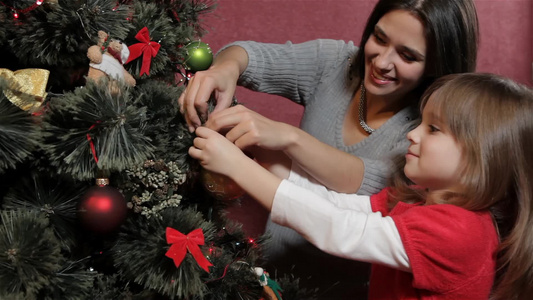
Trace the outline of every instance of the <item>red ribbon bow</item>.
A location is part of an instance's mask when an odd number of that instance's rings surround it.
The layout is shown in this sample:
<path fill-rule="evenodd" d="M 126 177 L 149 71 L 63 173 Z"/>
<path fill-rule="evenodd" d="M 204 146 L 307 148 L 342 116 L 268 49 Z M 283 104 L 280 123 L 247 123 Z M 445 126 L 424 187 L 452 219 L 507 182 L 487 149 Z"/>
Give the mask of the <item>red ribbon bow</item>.
<path fill-rule="evenodd" d="M 167 243 L 172 245 L 166 253 L 166 256 L 173 259 L 176 266 L 178 268 L 186 255 L 187 249 L 192 254 L 199 266 L 207 272 L 209 272 L 208 266 L 214 266 L 208 261 L 200 250 L 199 245 L 204 245 L 204 236 L 201 228 L 196 229 L 185 235 L 173 228 L 167 227 L 166 230 L 166 235 Z"/>
<path fill-rule="evenodd" d="M 146 26 L 136 34 L 135 38 L 141 42 L 130 46 L 128 48 L 130 51 L 130 55 L 126 63 L 126 64 L 137 58 L 143 54 L 142 65 L 140 75 L 146 74 L 149 75 L 150 66 L 152 57 L 156 56 L 160 48 L 160 44 L 156 42 L 150 41 L 149 32 Z"/>

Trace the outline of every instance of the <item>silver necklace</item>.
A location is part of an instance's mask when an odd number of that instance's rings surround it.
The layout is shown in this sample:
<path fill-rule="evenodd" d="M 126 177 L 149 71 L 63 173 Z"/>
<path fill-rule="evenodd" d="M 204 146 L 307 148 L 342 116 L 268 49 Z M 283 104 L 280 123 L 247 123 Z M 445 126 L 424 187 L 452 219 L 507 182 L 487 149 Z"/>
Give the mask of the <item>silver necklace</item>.
<path fill-rule="evenodd" d="M 375 130 L 366 124 L 365 119 L 364 106 L 365 108 L 365 98 L 366 100 L 365 94 L 366 90 L 363 84 L 361 84 L 361 89 L 360 100 L 358 109 L 359 119 L 359 123 L 363 129 L 364 130 L 369 134 L 372 134 Z"/>

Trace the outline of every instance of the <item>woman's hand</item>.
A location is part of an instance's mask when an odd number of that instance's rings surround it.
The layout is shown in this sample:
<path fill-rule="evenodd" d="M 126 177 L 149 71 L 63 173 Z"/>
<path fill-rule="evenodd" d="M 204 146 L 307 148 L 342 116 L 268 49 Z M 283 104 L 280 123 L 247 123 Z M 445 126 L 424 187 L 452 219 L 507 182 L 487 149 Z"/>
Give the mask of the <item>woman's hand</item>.
<path fill-rule="evenodd" d="M 212 93 L 215 93 L 216 104 L 215 111 L 220 109 L 229 107 L 236 88 L 237 79 L 230 76 L 224 68 L 214 68 L 204 71 L 199 71 L 190 79 L 186 89 L 179 97 L 180 111 L 184 116 L 191 133 L 196 127 L 201 126 L 203 120 L 207 119 L 207 103 Z"/>
<path fill-rule="evenodd" d="M 223 110 L 211 114 L 205 126 L 213 130 L 221 132 L 225 131 L 229 129 L 225 135 L 228 140 L 232 142 L 241 149 L 245 149 L 252 146 L 257 146 L 264 149 L 275 150 L 285 150 L 291 143 L 296 136 L 297 128 L 288 124 L 271 120 L 241 105 L 239 105 Z"/>
<path fill-rule="evenodd" d="M 207 120 L 207 103 L 213 93 L 217 103 L 213 112 L 221 110 L 230 106 L 234 95 L 238 79 L 248 64 L 248 57 L 246 51 L 240 47 L 234 46 L 226 49 L 217 55 L 213 64 L 208 70 L 196 72 L 194 76 L 189 81 L 185 90 L 179 97 L 180 112 L 184 115 L 190 132 L 193 132 L 195 128 L 202 125 L 202 121 Z"/>

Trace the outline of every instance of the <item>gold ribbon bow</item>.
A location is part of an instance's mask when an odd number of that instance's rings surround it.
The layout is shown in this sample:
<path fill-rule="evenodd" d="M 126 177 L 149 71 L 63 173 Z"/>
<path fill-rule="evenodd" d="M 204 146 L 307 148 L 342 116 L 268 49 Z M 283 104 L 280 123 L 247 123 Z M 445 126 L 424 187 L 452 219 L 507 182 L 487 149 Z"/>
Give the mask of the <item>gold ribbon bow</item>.
<path fill-rule="evenodd" d="M 46 87 L 50 71 L 43 69 L 23 69 L 12 72 L 10 69 L 0 68 L 0 76 L 8 81 L 8 88 L 3 91 L 9 101 L 23 110 L 31 110 L 40 107 L 47 94 L 46 91 Z"/>

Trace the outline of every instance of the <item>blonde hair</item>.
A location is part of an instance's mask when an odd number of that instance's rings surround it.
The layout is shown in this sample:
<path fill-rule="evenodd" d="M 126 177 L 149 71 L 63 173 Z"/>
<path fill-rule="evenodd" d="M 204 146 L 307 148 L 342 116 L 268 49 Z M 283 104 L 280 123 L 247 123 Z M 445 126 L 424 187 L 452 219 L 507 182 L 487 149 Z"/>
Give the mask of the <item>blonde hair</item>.
<path fill-rule="evenodd" d="M 444 122 L 463 150 L 463 170 L 461 181 L 462 189 L 444 195 L 439 202 L 452 204 L 471 210 L 490 210 L 494 217 L 501 240 L 498 256 L 498 271 L 491 299 L 524 299 L 533 295 L 533 131 L 533 93 L 531 89 L 506 78 L 492 74 L 465 73 L 444 76 L 429 87 L 422 97 L 421 105 L 422 109 L 430 102 L 440 120 Z M 399 189 L 395 197 L 396 201 L 421 201 L 425 195 L 424 191 L 410 189 L 404 177 L 394 180 Z"/>

